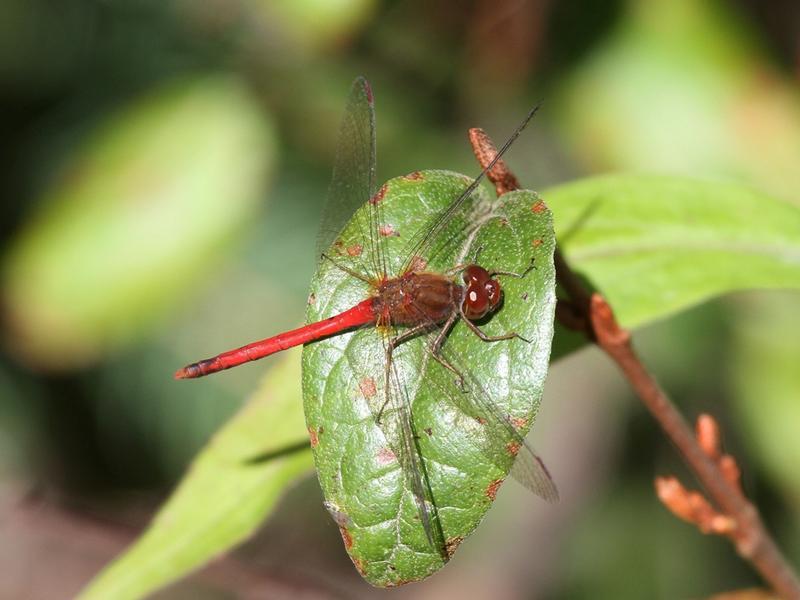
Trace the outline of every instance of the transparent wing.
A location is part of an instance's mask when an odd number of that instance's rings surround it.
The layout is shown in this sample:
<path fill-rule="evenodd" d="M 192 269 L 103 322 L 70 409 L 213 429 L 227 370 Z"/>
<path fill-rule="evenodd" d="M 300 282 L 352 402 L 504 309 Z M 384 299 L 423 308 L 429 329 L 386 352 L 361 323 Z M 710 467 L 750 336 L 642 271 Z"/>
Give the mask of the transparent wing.
<path fill-rule="evenodd" d="M 397 539 L 417 552 L 438 554 L 444 562 L 448 559 L 444 535 L 438 512 L 439 508 L 434 499 L 425 457 L 419 446 L 419 432 L 415 429 L 426 425 L 416 423 L 411 406 L 422 384 L 416 368 L 423 353 L 416 339 L 411 344 L 403 343 L 398 346 L 391 362 L 385 362 L 389 341 L 408 330 L 386 325 L 374 335 L 362 335 L 357 342 L 360 348 L 348 347 L 348 367 L 354 374 L 360 397 L 364 399 L 372 424 L 380 431 L 380 439 L 374 437 L 374 432 L 370 433 L 372 448 L 379 447 L 377 461 L 381 466 L 375 474 L 376 479 L 386 477 L 392 489 L 399 484 L 396 497 L 393 492 L 382 509 L 389 507 L 390 503 L 396 502 Z M 420 525 L 424 531 L 424 539 L 417 534 Z M 389 474 L 396 471 L 400 478 L 396 479 Z M 396 507 L 392 503 L 390 508 L 393 512 Z"/>
<path fill-rule="evenodd" d="M 397 366 L 393 362 L 390 366 L 389 378 L 387 408 L 392 409 L 394 424 L 396 430 L 397 448 L 396 452 L 401 469 L 408 486 L 411 489 L 416 507 L 429 544 L 442 556 L 443 560 L 448 560 L 444 535 L 438 516 L 437 506 L 431 497 L 430 487 L 424 461 L 417 442 L 418 438 L 413 417 L 411 397 L 407 383 L 402 381 Z"/>
<path fill-rule="evenodd" d="M 431 363 L 435 361 L 429 349 L 441 329 L 439 325 L 430 322 L 419 326 L 419 343 L 413 344 L 417 352 L 415 356 L 409 339 L 398 346 L 385 374 L 379 401 L 372 405 L 373 414 L 399 464 L 407 490 L 411 492 L 416 510 L 430 546 L 447 562 L 450 554 L 439 515 L 439 508 L 433 495 L 427 465 L 431 457 L 422 455 L 420 440 L 433 433 L 425 426 L 434 424 L 427 417 L 413 413 L 414 400 L 423 387 L 431 387 L 446 413 L 445 404 L 449 405 L 449 412 L 458 411 L 468 422 L 463 431 L 449 433 L 440 430 L 433 434 L 452 443 L 467 443 L 478 454 L 501 470 L 508 473 L 528 489 L 549 502 L 558 500 L 557 489 L 543 462 L 526 441 L 510 415 L 501 410 L 478 379 L 450 352 L 441 348 L 438 355 L 462 375 L 465 387 L 457 385 L 455 375 L 419 377 L 419 369 L 409 369 L 409 363 L 424 364 L 423 355 Z M 427 364 L 422 371 L 439 368 L 434 364 Z M 394 335 L 405 333 L 403 329 L 391 328 Z M 384 338 L 384 350 L 388 346 L 391 334 Z"/>
<path fill-rule="evenodd" d="M 460 245 L 470 232 L 462 229 L 461 236 L 442 236 L 443 231 L 452 220 L 465 215 L 468 221 L 474 221 L 475 215 L 469 216 L 464 212 L 471 212 L 475 209 L 468 200 L 486 175 L 511 147 L 541 106 L 537 104 L 530 111 L 505 142 L 490 162 L 475 179 L 468 183 L 460 193 L 454 194 L 451 202 L 434 218 L 429 226 L 421 228 L 411 238 L 403 251 L 405 258 L 404 271 L 410 269 L 418 257 L 423 257 L 431 263 L 439 253 L 447 253 L 449 249 Z"/>
<path fill-rule="evenodd" d="M 362 77 L 358 77 L 352 84 L 339 130 L 333 174 L 326 203 L 323 209 L 316 249 L 318 259 L 329 248 L 359 207 L 365 204 L 375 191 L 376 164 L 376 137 L 373 95 L 369 83 Z M 373 229 L 369 224 L 361 224 L 365 239 L 374 239 L 368 232 Z M 370 252 L 372 256 L 378 252 Z"/>
<path fill-rule="evenodd" d="M 457 384 L 455 373 L 452 387 L 438 384 L 442 396 L 466 414 L 476 419 L 484 429 L 490 444 L 480 447 L 484 455 L 501 468 L 504 461 L 504 454 L 512 453 L 515 457 L 510 473 L 516 480 L 532 492 L 551 503 L 558 501 L 558 492 L 556 486 L 542 460 L 534 451 L 514 423 L 511 416 L 501 411 L 479 380 L 461 364 L 454 353 L 448 351 L 446 345 L 439 350 L 439 357 L 460 374 L 464 382 L 464 386 Z M 436 378 L 428 378 L 432 382 L 436 383 Z M 507 342 L 485 342 L 487 343 L 509 343 Z"/>
<path fill-rule="evenodd" d="M 475 419 L 481 424 L 487 444 L 477 444 L 481 453 L 502 470 L 510 454 L 515 456 L 509 472 L 518 482 L 537 495 L 552 503 L 558 500 L 557 488 L 541 458 L 536 454 L 520 432 L 529 423 L 521 422 L 516 426 L 511 415 L 502 411 L 479 380 L 447 346 L 446 341 L 439 349 L 434 349 L 432 333 L 425 346 L 431 360 L 439 362 L 442 369 L 447 369 L 449 378 L 425 377 L 425 384 L 435 386 L 442 398 L 465 414 Z M 526 343 L 520 340 L 507 340 L 500 342 L 481 342 L 476 336 L 476 343 Z M 420 320 L 424 319 L 422 310 L 418 309 Z M 437 326 L 431 323 L 428 328 L 432 329 Z M 468 437 L 470 441 L 476 442 L 476 438 Z M 432 364 L 428 368 L 437 368 Z"/>

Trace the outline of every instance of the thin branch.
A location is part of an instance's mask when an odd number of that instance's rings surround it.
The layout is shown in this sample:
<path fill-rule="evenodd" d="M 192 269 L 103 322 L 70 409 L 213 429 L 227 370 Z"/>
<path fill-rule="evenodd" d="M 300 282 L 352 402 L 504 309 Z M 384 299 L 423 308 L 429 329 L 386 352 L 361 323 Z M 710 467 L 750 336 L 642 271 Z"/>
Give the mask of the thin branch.
<path fill-rule="evenodd" d="M 738 530 L 736 522 L 730 517 L 717 511 L 702 494 L 688 490 L 674 477 L 658 477 L 655 481 L 657 495 L 663 504 L 678 517 L 695 525 L 702 533 L 728 536 L 734 543 L 738 543 Z M 719 425 L 710 415 L 702 414 L 697 419 L 695 433 L 699 446 L 709 459 L 716 463 L 726 480 L 736 489 L 738 494 L 743 495 L 740 483 L 740 470 L 733 457 L 721 452 Z"/>
<path fill-rule="evenodd" d="M 756 508 L 743 494 L 738 481 L 738 467 L 731 457 L 718 456 L 718 431 L 707 421 L 698 424 L 698 438 L 694 435 L 687 422 L 641 361 L 632 346 L 630 333 L 619 325 L 610 306 L 600 294 L 590 292 L 557 248 L 555 255 L 556 278 L 567 298 L 560 301 L 556 314 L 563 325 L 583 332 L 589 340 L 594 342 L 617 364 L 636 393 L 680 452 L 719 510 L 714 509 L 701 495 L 687 491 L 675 480 L 664 480 L 661 489 L 672 504 L 697 524 L 701 521 L 712 532 L 723 533 L 733 540 L 738 554 L 753 566 L 777 593 L 787 599 L 800 599 L 800 581 L 766 529 Z M 499 196 L 518 187 L 520 183 L 501 159 L 486 176 L 494 183 Z M 480 129 L 472 129 L 469 136 L 476 157 L 483 168 L 494 157 L 496 150 L 490 138 Z"/>

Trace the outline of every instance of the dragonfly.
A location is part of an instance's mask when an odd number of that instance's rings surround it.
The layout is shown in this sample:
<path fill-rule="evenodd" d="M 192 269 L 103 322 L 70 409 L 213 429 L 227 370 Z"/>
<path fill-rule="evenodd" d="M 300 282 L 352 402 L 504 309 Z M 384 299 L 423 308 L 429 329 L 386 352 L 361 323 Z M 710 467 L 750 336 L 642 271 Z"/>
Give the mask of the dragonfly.
<path fill-rule="evenodd" d="M 465 247 L 472 230 L 464 227 L 453 233 L 453 223 L 474 220 L 473 196 L 483 179 L 513 144 L 539 108 L 533 108 L 482 171 L 441 203 L 443 207 L 404 240 L 402 252 L 395 249 L 394 233 L 385 219 L 383 197 L 387 187 L 376 187 L 376 136 L 373 91 L 363 76 L 353 82 L 340 128 L 333 174 L 317 241 L 317 254 L 321 262 L 362 287 L 364 297 L 349 308 L 290 331 L 284 332 L 185 366 L 175 373 L 176 379 L 194 379 L 254 361 L 298 345 L 308 345 L 370 327 L 376 328 L 381 343 L 381 383 L 367 378 L 365 396 L 377 396 L 370 409 L 375 424 L 387 435 L 391 458 L 398 461 L 404 484 L 411 492 L 427 543 L 446 561 L 453 552 L 438 515 L 419 442 L 409 383 L 396 356 L 402 347 L 413 340 L 424 338 L 424 353 L 450 375 L 452 386 L 423 379 L 416 384 L 437 386 L 437 393 L 463 407 L 487 431 L 492 447 L 482 450 L 490 457 L 508 447 L 514 451 L 511 475 L 547 501 L 556 501 L 558 492 L 549 472 L 519 431 L 519 424 L 498 407 L 489 388 L 470 369 L 465 360 L 448 350 L 448 339 L 456 324 L 463 323 L 481 344 L 530 344 L 522 333 L 511 331 L 488 335 L 480 325 L 504 308 L 503 281 L 510 277 L 522 281 L 537 267 L 532 257 L 527 267 L 517 272 L 490 265 L 480 265 L 482 246 L 445 270 L 429 269 L 437 256 L 450 255 L 454 246 Z M 334 502 L 325 502 L 344 535 L 349 516 Z M 343 248 L 339 237 L 348 224 L 363 242 Z M 424 176 L 417 172 L 408 178 Z M 318 433 L 312 434 L 312 447 Z"/>

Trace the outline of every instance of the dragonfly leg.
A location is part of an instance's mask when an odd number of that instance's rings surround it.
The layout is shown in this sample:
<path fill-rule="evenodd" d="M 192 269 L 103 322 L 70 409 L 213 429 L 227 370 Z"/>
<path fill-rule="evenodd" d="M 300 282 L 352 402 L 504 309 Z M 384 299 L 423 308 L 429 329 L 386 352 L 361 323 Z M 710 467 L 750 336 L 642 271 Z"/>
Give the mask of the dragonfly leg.
<path fill-rule="evenodd" d="M 489 274 L 493 277 L 496 275 L 504 275 L 511 276 L 517 278 L 523 278 L 532 270 L 536 268 L 534 264 L 535 258 L 536 257 L 532 257 L 528 267 L 521 273 L 499 270 L 489 270 Z"/>
<path fill-rule="evenodd" d="M 470 265 L 467 263 L 461 263 L 450 268 L 446 270 L 443 274 L 449 277 L 453 276 L 462 271 L 466 269 Z"/>
<path fill-rule="evenodd" d="M 389 403 L 390 393 L 389 395 L 393 352 L 396 347 L 403 342 L 416 336 L 428 329 L 428 324 L 422 324 L 413 327 L 407 331 L 391 339 L 386 348 L 386 354 L 384 380 L 384 400 L 376 417 L 376 421 L 380 423 L 384 411 Z"/>
<path fill-rule="evenodd" d="M 490 336 L 483 332 L 477 325 L 467 318 L 462 309 L 460 309 L 460 315 L 465 323 L 482 341 L 493 342 L 517 338 L 527 343 L 531 343 L 532 341 L 515 332 L 511 332 L 495 336 Z"/>
<path fill-rule="evenodd" d="M 366 283 L 372 283 L 372 280 L 366 276 L 362 274 L 357 272 L 350 268 L 340 263 L 328 254 L 323 253 L 320 258 L 330 261 L 335 267 L 344 272 Z"/>
<path fill-rule="evenodd" d="M 456 384 L 465 394 L 468 390 L 463 375 L 441 355 L 440 350 L 449 331 L 460 316 L 459 314 L 454 312 L 448 319 L 442 327 L 439 333 L 433 341 L 428 347 L 428 351 L 436 361 L 456 375 Z"/>

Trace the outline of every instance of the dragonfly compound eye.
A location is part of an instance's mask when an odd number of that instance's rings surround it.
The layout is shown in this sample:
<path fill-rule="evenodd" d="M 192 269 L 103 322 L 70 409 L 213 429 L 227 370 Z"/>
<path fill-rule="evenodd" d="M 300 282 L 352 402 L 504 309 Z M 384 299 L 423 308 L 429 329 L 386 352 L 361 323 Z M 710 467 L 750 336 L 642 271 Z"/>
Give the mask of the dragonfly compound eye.
<path fill-rule="evenodd" d="M 487 270 L 477 265 L 470 265 L 464 269 L 462 276 L 464 282 L 469 286 L 473 284 L 484 284 L 490 277 Z"/>
<path fill-rule="evenodd" d="M 490 278 L 484 285 L 485 290 L 489 306 L 489 310 L 494 310 L 500 302 L 502 295 L 501 287 L 498 281 Z"/>
<path fill-rule="evenodd" d="M 484 287 L 480 285 L 471 284 L 466 287 L 463 305 L 463 309 L 466 317 L 471 320 L 478 319 L 484 316 L 490 309 L 490 302 Z"/>

